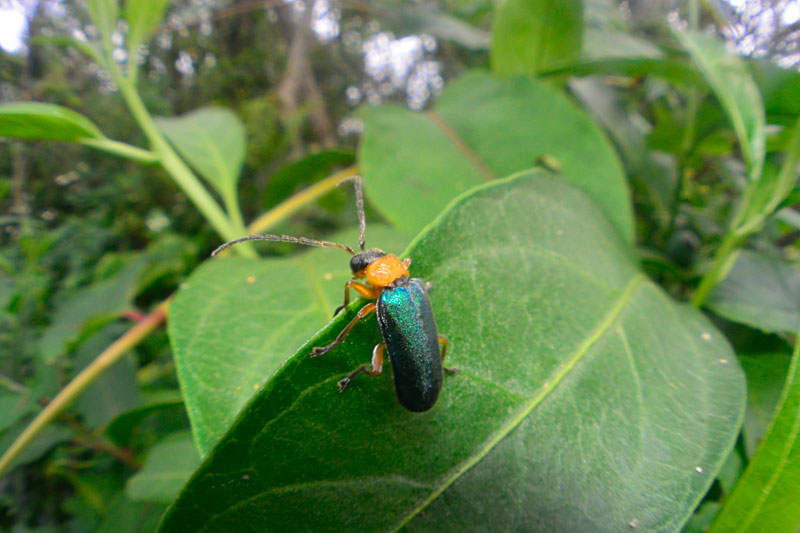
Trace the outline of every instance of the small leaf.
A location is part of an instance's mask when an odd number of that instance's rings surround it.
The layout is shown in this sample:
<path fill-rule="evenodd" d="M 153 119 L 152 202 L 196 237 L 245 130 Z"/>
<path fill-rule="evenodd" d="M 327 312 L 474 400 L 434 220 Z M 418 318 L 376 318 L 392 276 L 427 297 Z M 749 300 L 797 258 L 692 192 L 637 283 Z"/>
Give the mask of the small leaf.
<path fill-rule="evenodd" d="M 726 277 L 713 291 L 706 305 L 716 313 L 730 320 L 746 324 L 768 332 L 792 332 L 800 329 L 800 267 L 760 253 L 744 250 L 738 256 L 731 270 Z"/>
<path fill-rule="evenodd" d="M 781 390 L 786 380 L 791 358 L 791 354 L 788 349 L 786 352 L 769 352 L 755 355 L 747 354 L 738 356 L 747 376 L 748 402 L 743 428 L 744 445 L 748 458 L 752 458 L 766 433 L 780 400 Z"/>
<path fill-rule="evenodd" d="M 129 57 L 128 61 L 136 62 L 138 55 L 138 47 L 148 39 L 155 28 L 163 19 L 169 0 L 126 0 L 124 15 L 129 27 L 126 44 L 129 52 Z"/>
<path fill-rule="evenodd" d="M 560 180 L 536 171 L 485 185 L 457 199 L 411 246 L 412 274 L 434 283 L 431 294 L 438 330 L 451 341 L 447 362 L 461 371 L 446 378 L 438 403 L 427 413 L 409 413 L 397 403 L 389 363 L 380 377 L 358 377 L 340 394 L 335 383 L 369 358 L 380 338 L 375 320 L 361 321 L 342 345 L 325 356 L 309 359 L 308 350 L 332 340 L 353 316 L 358 304 L 347 309 L 285 363 L 250 403 L 211 452 L 163 519 L 160 531 L 381 531 L 401 529 L 429 531 L 625 531 L 634 520 L 643 531 L 678 531 L 709 488 L 738 435 L 744 407 L 744 377 L 724 337 L 698 310 L 674 302 L 637 270 L 629 248 L 585 194 Z M 244 305 L 229 322 L 246 321 L 255 310 Z M 220 332 L 201 330 L 208 339 Z M 240 328 L 240 342 L 249 342 Z"/>
<path fill-rule="evenodd" d="M 211 259 L 197 269 L 184 284 L 169 309 L 168 329 L 180 382 L 198 450 L 204 455 L 227 429 L 242 407 L 297 347 L 329 320 L 336 307 L 342 302 L 344 284 L 351 276 L 347 254 L 335 249 L 312 249 L 287 259 L 256 260 L 233 257 Z M 375 225 L 367 228 L 367 241 L 387 250 L 401 250 L 411 238 Z M 336 242 L 355 243 L 358 237 L 353 232 L 329 238 Z"/>
<path fill-rule="evenodd" d="M 727 51 L 726 46 L 723 42 L 712 36 L 697 32 L 676 32 L 676 36 L 703 73 L 727 115 L 739 140 L 743 157 L 748 166 L 750 179 L 754 181 L 760 178 L 764 161 L 766 141 L 765 126 L 766 121 L 764 107 L 759 91 L 742 58 Z"/>
<path fill-rule="evenodd" d="M 200 458 L 194 446 L 189 432 L 182 432 L 168 437 L 156 444 L 150 451 L 141 470 L 129 479 L 126 488 L 126 493 L 131 500 L 169 503 L 175 498 L 187 480 L 200 463 Z"/>
<path fill-rule="evenodd" d="M 135 366 L 129 357 L 123 357 L 96 379 L 77 399 L 76 408 L 83 416 L 84 423 L 92 428 L 106 424 L 118 415 L 135 407 L 139 402 L 139 388 L 136 381 Z M 109 324 L 87 339 L 77 351 L 74 357 L 76 372 L 93 362 L 112 342 L 123 334 L 126 329 L 119 324 Z"/>
<path fill-rule="evenodd" d="M 49 140 L 69 142 L 79 142 L 83 139 L 88 138 L 100 139 L 104 137 L 97 126 L 87 118 L 69 109 L 57 105 L 34 102 L 15 102 L 0 105 L 0 137 Z"/>
<path fill-rule="evenodd" d="M 137 258 L 113 276 L 84 288 L 80 289 L 59 304 L 52 315 L 50 324 L 39 341 L 39 352 L 44 361 L 52 362 L 65 353 L 71 345 L 84 339 L 90 334 L 131 307 L 136 288 L 136 282 L 147 265 L 143 258 Z"/>
<path fill-rule="evenodd" d="M 31 407 L 28 401 L 28 395 L 25 391 L 13 390 L 6 387 L 4 383 L 0 382 L 0 433 L 12 426 L 20 419 L 31 411 Z"/>
<path fill-rule="evenodd" d="M 306 185 L 316 182 L 328 176 L 334 167 L 350 165 L 354 163 L 354 156 L 352 152 L 336 151 L 323 151 L 310 154 L 299 160 L 285 166 L 271 176 L 264 189 L 262 205 L 264 210 L 268 210 L 290 197 L 292 193 L 299 189 L 301 184 Z"/>
<path fill-rule="evenodd" d="M 183 401 L 181 395 L 176 391 L 166 391 L 149 396 L 142 405 L 119 415 L 110 422 L 105 430 L 105 434 L 116 444 L 120 446 L 128 446 L 138 425 L 148 417 L 162 411 L 168 411 L 183 410 Z"/>
<path fill-rule="evenodd" d="M 118 0 L 86 0 L 86 5 L 91 19 L 105 42 L 110 42 L 111 36 L 116 28 L 119 12 Z"/>
<path fill-rule="evenodd" d="M 562 170 L 561 178 L 583 189 L 602 209 L 626 241 L 633 242 L 633 217 L 626 177 L 610 143 L 587 115 L 547 84 L 521 77 L 508 80 L 499 80 L 485 73 L 473 72 L 448 86 L 431 112 L 419 113 L 389 105 L 363 109 L 365 130 L 359 151 L 359 166 L 365 177 L 364 184 L 369 198 L 395 226 L 411 232 L 418 232 L 438 214 L 452 198 L 488 180 L 533 167 L 545 156 L 557 160 Z"/>
<path fill-rule="evenodd" d="M 185 160 L 193 167 L 226 199 L 235 198 L 237 185 L 245 155 L 246 143 L 246 136 L 243 124 L 233 112 L 225 108 L 217 107 L 209 107 L 196 110 L 179 117 L 157 119 L 156 124 Z"/>
<path fill-rule="evenodd" d="M 581 42 L 583 26 L 583 12 L 580 0 L 505 0 L 496 7 L 492 32 L 492 41 L 490 51 L 492 70 L 499 75 L 506 76 L 517 74 L 534 74 L 568 64 L 578 59 L 581 51 Z"/>
<path fill-rule="evenodd" d="M 155 505 L 151 503 L 131 502 L 123 492 L 119 492 L 108 504 L 105 520 L 99 526 L 96 533 L 140 533 L 154 531 L 165 508 L 163 505 Z"/>
<path fill-rule="evenodd" d="M 797 504 L 800 484 L 800 343 L 796 343 L 791 363 L 778 408 L 767 434 L 732 495 L 726 499 L 722 510 L 711 528 L 712 533 L 728 531 L 746 532 L 775 531 L 795 532 L 800 524 L 800 508 Z"/>

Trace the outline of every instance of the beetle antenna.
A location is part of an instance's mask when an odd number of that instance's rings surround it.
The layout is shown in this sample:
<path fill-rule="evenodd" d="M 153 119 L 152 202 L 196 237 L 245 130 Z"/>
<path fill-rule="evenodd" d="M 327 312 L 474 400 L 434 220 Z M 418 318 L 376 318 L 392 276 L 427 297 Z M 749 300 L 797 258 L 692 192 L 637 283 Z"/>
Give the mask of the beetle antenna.
<path fill-rule="evenodd" d="M 214 250 L 210 256 L 215 256 L 224 250 L 232 246 L 241 242 L 256 240 L 262 240 L 284 242 L 321 247 L 331 247 L 341 249 L 354 256 L 355 252 L 349 247 L 345 245 L 333 242 L 311 239 L 303 237 L 298 237 L 282 235 L 276 235 L 265 234 L 261 235 L 251 235 L 230 241 L 223 244 Z"/>
<path fill-rule="evenodd" d="M 362 185 L 362 179 L 360 175 L 354 175 L 343 180 L 338 184 L 339 186 L 349 181 L 354 182 L 356 204 L 359 221 L 359 244 L 361 252 L 365 250 L 365 230 L 366 226 Z"/>

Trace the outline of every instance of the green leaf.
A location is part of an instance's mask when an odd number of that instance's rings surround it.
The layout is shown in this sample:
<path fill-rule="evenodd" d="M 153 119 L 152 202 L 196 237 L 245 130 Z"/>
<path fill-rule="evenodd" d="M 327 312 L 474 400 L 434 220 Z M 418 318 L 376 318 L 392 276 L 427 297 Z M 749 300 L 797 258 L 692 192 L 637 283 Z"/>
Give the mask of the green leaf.
<path fill-rule="evenodd" d="M 180 117 L 156 119 L 156 124 L 185 160 L 193 167 L 228 201 L 235 200 L 238 180 L 245 155 L 246 137 L 244 126 L 237 116 L 229 109 L 218 107 L 207 107 L 190 112 Z"/>
<path fill-rule="evenodd" d="M 140 406 L 121 414 L 112 420 L 106 428 L 105 433 L 114 443 L 120 446 L 127 446 L 139 424 L 152 415 L 162 411 L 172 411 L 183 408 L 183 401 L 181 395 L 176 391 L 165 391 L 152 395 Z"/>
<path fill-rule="evenodd" d="M 86 0 L 86 6 L 92 21 L 102 37 L 104 42 L 110 44 L 111 35 L 116 28 L 119 12 L 118 0 Z"/>
<path fill-rule="evenodd" d="M 77 399 L 76 408 L 83 416 L 84 423 L 93 428 L 107 423 L 120 414 L 137 406 L 139 402 L 139 388 L 136 380 L 135 367 L 130 357 L 123 357 L 96 379 Z M 84 368 L 96 359 L 113 341 L 121 336 L 127 328 L 117 324 L 109 324 L 86 340 L 77 351 L 74 358 L 77 371 Z"/>
<path fill-rule="evenodd" d="M 744 446 L 748 458 L 752 458 L 766 433 L 780 400 L 781 390 L 788 374 L 791 357 L 791 353 L 787 350 L 786 352 L 769 352 L 756 355 L 746 354 L 738 356 L 747 376 L 747 398 L 748 402 L 743 427 Z"/>
<path fill-rule="evenodd" d="M 87 118 L 69 109 L 57 105 L 34 102 L 15 102 L 0 105 L 0 137 L 49 140 L 69 142 L 79 142 L 87 138 L 100 139 L 104 138 L 97 126 Z"/>
<path fill-rule="evenodd" d="M 301 184 L 307 186 L 327 177 L 331 172 L 333 167 L 351 165 L 354 161 L 354 153 L 341 151 L 324 151 L 311 154 L 299 160 L 285 166 L 271 176 L 264 189 L 262 205 L 264 210 L 268 210 L 290 197 Z"/>
<path fill-rule="evenodd" d="M 748 167 L 750 179 L 754 181 L 760 178 L 764 161 L 766 140 L 764 107 L 759 91 L 743 59 L 727 51 L 725 43 L 712 36 L 697 32 L 675 32 L 676 36 L 703 73 L 728 117 L 738 138 L 743 157 Z"/>
<path fill-rule="evenodd" d="M 142 533 L 154 531 L 166 506 L 151 503 L 131 502 L 123 492 L 112 499 L 108 506 L 105 520 L 99 526 L 96 533 Z"/>
<path fill-rule="evenodd" d="M 800 508 L 797 504 L 800 484 L 800 343 L 796 343 L 792 360 L 776 414 L 765 438 L 732 495 L 726 499 L 722 510 L 711 528 L 711 533 L 727 531 L 747 532 L 768 531 L 795 532 L 800 524 Z"/>
<path fill-rule="evenodd" d="M 627 242 L 633 242 L 633 218 L 626 178 L 612 147 L 596 125 L 582 112 L 549 85 L 522 77 L 503 81 L 475 71 L 448 86 L 431 112 L 416 113 L 394 106 L 364 108 L 365 131 L 359 153 L 359 166 L 365 177 L 365 188 L 370 199 L 394 225 L 411 232 L 419 232 L 455 196 L 488 180 L 532 167 L 545 155 L 557 160 L 562 170 L 561 178 L 585 190 L 601 208 Z"/>
<path fill-rule="evenodd" d="M 168 329 L 182 391 L 198 449 L 203 456 L 227 429 L 242 407 L 286 359 L 295 350 L 329 320 L 334 310 L 342 302 L 344 284 L 351 276 L 347 255 L 338 249 L 312 249 L 288 259 L 255 260 L 235 257 L 219 258 L 207 261 L 185 282 L 169 309 Z M 367 228 L 367 242 L 387 250 L 402 250 L 411 238 L 375 225 Z M 328 239 L 339 242 L 357 243 L 357 233 L 350 232 Z"/>
<path fill-rule="evenodd" d="M 177 495 L 187 480 L 200 463 L 200 459 L 194 446 L 189 432 L 183 432 L 169 436 L 154 446 L 150 451 L 141 470 L 129 479 L 126 488 L 126 494 L 132 501 L 147 501 L 165 503 L 171 502 Z"/>
<path fill-rule="evenodd" d="M 58 305 L 52 315 L 51 322 L 39 342 L 39 353 L 45 362 L 52 362 L 62 355 L 73 345 L 83 340 L 90 334 L 131 308 L 136 289 L 136 282 L 147 265 L 142 258 L 137 258 L 117 273 L 109 278 L 79 290 Z"/>
<path fill-rule="evenodd" d="M 31 411 L 31 407 L 28 401 L 28 394 L 23 390 L 13 390 L 6 387 L 4 383 L 0 380 L 0 434 L 13 425 L 21 418 Z"/>
<path fill-rule="evenodd" d="M 775 120 L 788 121 L 793 122 L 800 113 L 800 74 L 797 70 L 782 68 L 773 61 L 766 59 L 759 59 L 751 58 L 750 63 L 752 75 L 760 90 L 767 113 L 770 117 L 770 125 Z"/>
<path fill-rule="evenodd" d="M 730 320 L 748 325 L 769 332 L 792 332 L 800 329 L 800 267 L 790 263 L 756 252 L 744 250 L 738 256 L 731 270 L 723 281 L 715 287 L 706 305 L 714 312 Z"/>
<path fill-rule="evenodd" d="M 138 47 L 148 39 L 153 31 L 162 20 L 170 0 L 126 0 L 124 15 L 129 27 L 127 37 L 127 45 L 129 56 L 128 61 L 136 64 L 138 57 Z"/>
<path fill-rule="evenodd" d="M 320 358 L 308 358 L 309 349 L 332 340 L 360 305 L 351 306 L 288 360 L 242 413 L 205 460 L 163 520 L 160 531 L 370 531 L 399 529 L 434 531 L 623 531 L 635 520 L 642 531 L 679 529 L 705 494 L 737 436 L 744 405 L 744 377 L 724 337 L 696 310 L 672 301 L 637 270 L 629 248 L 586 195 L 563 181 L 535 172 L 483 186 L 457 199 L 410 247 L 413 275 L 434 282 L 431 297 L 439 331 L 451 341 L 447 362 L 461 371 L 446 378 L 437 406 L 422 414 L 405 411 L 396 400 L 389 364 L 378 378 L 359 377 L 341 394 L 335 383 L 358 365 L 369 361 L 372 348 L 380 340 L 375 319 L 360 322 L 342 346 Z M 241 302 L 240 321 L 255 310 Z"/>
<path fill-rule="evenodd" d="M 584 32 L 583 55 L 584 60 L 600 60 L 604 59 L 615 60 L 626 58 L 649 58 L 654 59 L 662 56 L 661 50 L 650 41 L 636 36 L 629 32 L 609 29 L 589 28 Z"/>
<path fill-rule="evenodd" d="M 504 0 L 496 7 L 492 32 L 490 55 L 492 70 L 499 75 L 506 76 L 517 74 L 534 74 L 572 63 L 580 57 L 583 28 L 583 10 L 580 0 Z"/>
<path fill-rule="evenodd" d="M 742 200 L 747 204 L 741 219 L 742 225 L 749 231 L 755 231 L 761 228 L 767 217 L 771 216 L 788 197 L 798 180 L 798 163 L 800 163 L 800 119 L 799 117 L 790 132 L 789 138 L 785 150 L 785 156 L 780 171 L 773 171 L 771 165 L 767 165 L 762 177 L 758 182 L 751 183 Z"/>

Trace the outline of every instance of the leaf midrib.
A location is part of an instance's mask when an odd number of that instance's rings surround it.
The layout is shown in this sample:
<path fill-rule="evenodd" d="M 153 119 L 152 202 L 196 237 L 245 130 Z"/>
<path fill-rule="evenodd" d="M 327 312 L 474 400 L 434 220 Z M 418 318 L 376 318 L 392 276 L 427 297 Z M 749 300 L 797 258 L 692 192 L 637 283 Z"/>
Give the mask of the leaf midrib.
<path fill-rule="evenodd" d="M 606 334 L 627 305 L 636 290 L 646 279 L 645 275 L 637 274 L 629 283 L 622 292 L 618 300 L 595 329 L 579 347 L 566 364 L 546 382 L 541 391 L 528 402 L 517 416 L 504 425 L 486 445 L 473 456 L 466 461 L 454 474 L 445 480 L 431 495 L 404 517 L 392 531 L 398 531 L 404 527 L 416 516 L 435 500 L 450 486 L 484 457 L 530 414 L 563 380 L 596 342 Z"/>

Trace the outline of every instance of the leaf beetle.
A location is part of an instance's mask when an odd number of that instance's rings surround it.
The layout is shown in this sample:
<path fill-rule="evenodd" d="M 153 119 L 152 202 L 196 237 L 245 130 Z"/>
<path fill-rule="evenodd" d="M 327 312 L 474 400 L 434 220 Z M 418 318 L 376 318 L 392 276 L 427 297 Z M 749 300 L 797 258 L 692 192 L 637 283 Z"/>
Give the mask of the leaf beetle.
<path fill-rule="evenodd" d="M 362 364 L 338 383 L 339 392 L 343 391 L 354 377 L 362 373 L 373 377 L 382 372 L 384 353 L 388 353 L 393 369 L 395 388 L 399 403 L 409 411 L 422 412 L 429 410 L 436 402 L 442 385 L 444 372 L 453 373 L 457 371 L 442 366 L 448 345 L 445 337 L 438 334 L 428 293 L 431 284 L 409 276 L 410 258 L 402 259 L 378 249 L 365 249 L 365 218 L 361 180 L 360 176 L 354 176 L 341 182 L 353 181 L 359 221 L 359 253 L 344 244 L 293 236 L 261 234 L 248 236 L 224 243 L 212 252 L 212 256 L 237 243 L 254 240 L 278 241 L 320 247 L 332 247 L 341 249 L 351 254 L 350 267 L 354 278 L 345 284 L 344 303 L 335 310 L 334 316 L 350 303 L 350 289 L 366 299 L 376 300 L 365 305 L 329 345 L 314 348 L 309 355 L 315 357 L 325 354 L 341 344 L 358 321 L 375 312 L 383 341 L 373 348 L 371 365 Z"/>

